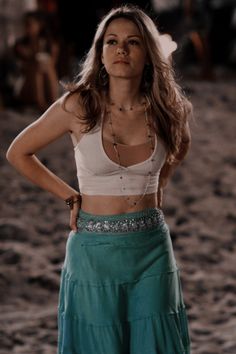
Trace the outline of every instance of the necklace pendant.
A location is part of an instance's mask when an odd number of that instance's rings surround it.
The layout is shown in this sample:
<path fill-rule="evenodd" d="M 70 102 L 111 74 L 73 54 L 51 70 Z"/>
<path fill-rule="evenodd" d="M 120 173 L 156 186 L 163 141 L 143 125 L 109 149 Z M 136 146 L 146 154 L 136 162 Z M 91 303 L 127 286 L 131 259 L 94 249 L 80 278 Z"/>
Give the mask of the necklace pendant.
<path fill-rule="evenodd" d="M 121 160 L 116 137 L 116 134 L 114 133 L 112 121 L 112 112 L 110 109 L 109 114 L 109 125 L 111 130 L 111 134 L 113 138 L 113 147 L 116 153 L 118 161 L 118 168 L 120 172 L 129 170 L 129 167 L 122 166 L 121 164 Z M 132 201 L 132 198 L 128 197 L 125 197 L 125 201 L 126 200 L 128 205 L 132 208 L 138 204 L 143 198 L 146 194 L 148 187 L 149 186 L 152 174 L 152 170 L 153 169 L 149 170 L 147 174 L 148 180 L 144 191 L 142 195 L 137 199 Z M 145 119 L 147 131 L 147 137 L 148 137 L 150 141 L 150 145 L 151 154 L 154 149 L 154 147 L 152 141 L 152 137 L 153 137 L 151 133 L 150 128 L 151 125 L 148 119 L 147 112 L 146 108 L 145 111 Z M 116 108 L 120 111 L 126 111 L 130 110 L 131 112 L 133 109 L 133 105 L 129 108 L 123 108 L 112 103 L 112 105 L 117 107 Z M 126 189 L 122 182 L 123 180 L 123 176 L 121 175 L 119 176 L 121 184 L 122 190 L 123 191 L 127 190 Z M 154 161 L 153 157 L 150 161 L 152 167 L 152 162 Z M 146 106 L 144 102 L 145 108 Z"/>

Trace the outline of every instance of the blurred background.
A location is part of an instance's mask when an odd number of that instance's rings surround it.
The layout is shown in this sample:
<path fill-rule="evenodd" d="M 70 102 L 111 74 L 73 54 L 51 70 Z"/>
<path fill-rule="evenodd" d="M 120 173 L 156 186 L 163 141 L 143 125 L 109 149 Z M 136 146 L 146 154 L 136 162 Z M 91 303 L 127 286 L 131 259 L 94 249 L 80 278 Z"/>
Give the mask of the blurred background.
<path fill-rule="evenodd" d="M 188 313 L 193 354 L 236 354 L 235 330 L 236 326 L 236 278 L 235 265 L 236 215 L 235 200 L 236 194 L 235 177 L 236 157 L 235 153 L 236 111 L 236 0 L 153 0 L 129 2 L 140 6 L 153 18 L 163 38 L 171 38 L 176 48 L 172 54 L 172 61 L 176 74 L 176 78 L 193 104 L 195 121 L 191 121 L 192 145 L 187 157 L 176 170 L 164 193 L 163 211 L 170 229 L 176 259 L 181 271 L 183 292 Z M 125 2 L 107 0 L 83 2 L 56 0 L 0 0 L 0 131 L 1 143 L 0 162 L 1 172 L 0 187 L 1 191 L 0 220 L 0 303 L 1 308 L 0 331 L 0 354 L 17 353 L 27 354 L 56 353 L 57 337 L 57 306 L 61 267 L 64 259 L 66 242 L 69 231 L 69 213 L 63 202 L 32 184 L 11 167 L 5 158 L 6 150 L 16 135 L 41 115 L 43 111 L 63 93 L 62 86 L 58 83 L 70 81 L 79 69 L 79 63 L 90 47 L 98 22 L 112 8 Z M 72 143 L 69 136 L 64 136 L 40 151 L 37 155 L 45 165 L 74 188 L 78 186 Z"/>
<path fill-rule="evenodd" d="M 112 6 L 116 6 L 122 3 L 121 1 L 99 1 L 99 5 L 94 1 L 89 2 L 78 9 L 76 1 L 68 2 L 61 0 L 0 0 L 0 31 L 1 35 L 0 50 L 0 100 L 2 107 L 35 103 L 43 110 L 50 103 L 55 100 L 57 92 L 56 81 L 71 78 L 78 69 L 78 62 L 85 55 L 91 44 L 98 21 Z M 214 80 L 219 70 L 225 67 L 235 71 L 236 63 L 236 19 L 235 0 L 153 0 L 130 2 L 137 4 L 148 12 L 156 22 L 160 32 L 169 34 L 177 44 L 177 49 L 172 55 L 177 68 L 202 79 Z M 30 58 L 30 52 L 34 52 L 34 61 L 32 54 Z"/>

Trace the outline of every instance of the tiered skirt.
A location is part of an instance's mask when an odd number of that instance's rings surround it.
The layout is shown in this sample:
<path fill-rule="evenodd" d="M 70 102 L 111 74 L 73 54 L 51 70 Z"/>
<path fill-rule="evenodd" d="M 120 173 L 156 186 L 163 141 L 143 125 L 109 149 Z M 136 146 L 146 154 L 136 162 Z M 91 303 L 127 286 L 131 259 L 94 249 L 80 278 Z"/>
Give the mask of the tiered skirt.
<path fill-rule="evenodd" d="M 110 215 L 98 215 L 90 214 L 80 210 L 77 232 L 71 231 L 67 239 L 65 260 L 62 266 L 58 308 L 58 349 L 57 354 L 190 354 L 190 340 L 187 315 L 181 285 L 180 272 L 175 259 L 168 225 L 163 218 L 153 224 L 154 219 L 148 218 L 163 213 L 159 208 L 149 208 L 138 212 Z M 133 231 L 129 228 L 130 224 L 134 225 Z M 112 223 L 111 231 L 107 231 Z"/>

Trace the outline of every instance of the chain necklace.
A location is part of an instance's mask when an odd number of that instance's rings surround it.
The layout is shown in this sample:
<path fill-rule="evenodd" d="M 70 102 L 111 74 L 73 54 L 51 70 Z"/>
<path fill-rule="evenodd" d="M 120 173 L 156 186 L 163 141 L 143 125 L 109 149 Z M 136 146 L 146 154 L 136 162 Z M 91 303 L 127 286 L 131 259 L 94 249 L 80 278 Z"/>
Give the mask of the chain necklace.
<path fill-rule="evenodd" d="M 120 172 L 124 169 L 128 169 L 129 167 L 122 166 L 121 163 L 120 153 L 117 146 L 117 137 L 113 130 L 112 115 L 111 109 L 108 109 L 107 114 L 108 112 L 109 120 L 109 125 L 111 130 L 111 134 L 113 138 L 113 146 L 117 156 Z M 153 156 L 150 160 L 149 158 L 150 166 L 150 170 L 149 170 L 147 175 L 148 179 L 145 189 L 142 195 L 136 200 L 132 202 L 130 202 L 131 197 L 125 197 L 125 199 L 131 208 L 137 205 L 143 198 L 146 193 L 148 186 L 149 186 L 152 174 L 154 157 L 153 159 Z M 152 139 L 151 131 L 150 128 L 150 124 L 148 120 L 147 109 L 145 104 L 145 120 L 147 132 L 147 136 L 150 143 L 151 157 L 154 150 L 154 145 Z M 121 175 L 120 174 L 120 178 L 122 190 L 126 189 L 124 185 L 123 184 L 123 176 Z M 114 102 L 113 104 L 110 105 L 114 105 Z"/>
<path fill-rule="evenodd" d="M 135 106 L 131 106 L 128 108 L 122 107 L 118 105 L 116 105 L 114 101 L 110 101 L 110 105 L 113 106 L 114 106 L 120 111 L 133 111 L 135 107 L 141 107 L 147 103 L 145 101 L 141 102 L 142 103 Z"/>

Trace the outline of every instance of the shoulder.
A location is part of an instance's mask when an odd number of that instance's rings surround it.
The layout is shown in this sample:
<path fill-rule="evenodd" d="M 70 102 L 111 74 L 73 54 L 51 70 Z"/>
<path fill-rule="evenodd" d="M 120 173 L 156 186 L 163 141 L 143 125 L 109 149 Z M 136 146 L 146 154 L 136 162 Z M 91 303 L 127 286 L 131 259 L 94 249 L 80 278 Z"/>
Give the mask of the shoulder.
<path fill-rule="evenodd" d="M 67 111 L 71 113 L 81 114 L 82 112 L 82 100 L 80 94 L 77 92 L 67 92 L 60 98 L 61 104 L 62 102 L 62 107 Z"/>
<path fill-rule="evenodd" d="M 70 123 L 72 126 L 80 124 L 82 124 L 82 118 L 84 115 L 84 110 L 82 100 L 79 93 L 75 92 L 74 93 L 68 92 L 62 96 L 57 102 L 60 109 L 67 116 L 70 121 Z"/>
<path fill-rule="evenodd" d="M 55 101 L 41 116 L 35 123 L 40 124 L 42 123 L 47 124 L 55 124 L 59 130 L 59 127 L 65 131 L 71 131 L 75 120 L 79 121 L 78 116 L 79 118 L 81 112 L 80 105 L 76 104 L 77 99 L 74 95 L 70 96 L 66 93 Z"/>

